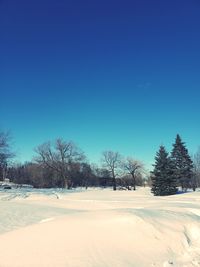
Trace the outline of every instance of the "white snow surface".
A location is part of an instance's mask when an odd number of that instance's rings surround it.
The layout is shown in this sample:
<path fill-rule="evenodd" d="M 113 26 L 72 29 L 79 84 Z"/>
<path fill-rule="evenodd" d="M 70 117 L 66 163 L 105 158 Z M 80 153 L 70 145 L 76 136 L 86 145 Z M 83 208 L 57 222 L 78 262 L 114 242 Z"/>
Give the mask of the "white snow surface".
<path fill-rule="evenodd" d="M 156 197 L 151 194 L 149 188 L 140 188 L 136 191 L 112 191 L 112 189 L 96 189 L 86 190 L 82 189 L 72 190 L 30 190 L 20 189 L 0 191 L 0 267 L 103 267 L 189 267 L 200 266 L 200 191 L 164 197 Z"/>

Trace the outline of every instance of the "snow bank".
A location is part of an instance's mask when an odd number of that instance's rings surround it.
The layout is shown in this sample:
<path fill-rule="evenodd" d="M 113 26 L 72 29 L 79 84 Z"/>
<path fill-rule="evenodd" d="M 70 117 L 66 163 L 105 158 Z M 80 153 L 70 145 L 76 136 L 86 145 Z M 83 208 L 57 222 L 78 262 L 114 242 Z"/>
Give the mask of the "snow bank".
<path fill-rule="evenodd" d="M 20 191 L 0 192 L 0 267 L 68 267 L 155 267 L 170 266 L 185 267 L 200 266 L 200 192 L 190 193 L 166 197 L 153 197 L 148 188 L 142 188 L 136 191 L 113 191 L 109 189 L 65 191 L 61 190 L 45 190 L 37 191 L 33 190 L 21 193 Z"/>

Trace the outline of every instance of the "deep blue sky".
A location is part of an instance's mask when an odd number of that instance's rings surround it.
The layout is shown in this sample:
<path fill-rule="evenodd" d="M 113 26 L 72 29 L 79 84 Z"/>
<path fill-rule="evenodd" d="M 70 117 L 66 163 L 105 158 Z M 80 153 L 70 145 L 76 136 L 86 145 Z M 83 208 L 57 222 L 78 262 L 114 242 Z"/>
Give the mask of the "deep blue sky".
<path fill-rule="evenodd" d="M 33 148 L 42 143 L 60 136 L 68 140 L 72 140 L 84 150 L 90 161 L 98 161 L 101 156 L 101 152 L 109 149 L 144 160 L 148 167 L 153 162 L 156 150 L 160 144 L 165 144 L 170 151 L 170 145 L 174 141 L 176 133 L 180 134 L 186 142 L 190 151 L 195 151 L 200 143 L 200 106 L 200 2 L 196 0 L 171 0 L 167 1 L 157 0 L 108 1 L 44 0 L 0 0 L 0 89 L 1 93 L 0 116 L 0 128 L 4 130 L 10 129 L 13 135 L 18 158 L 22 161 L 31 159 L 34 153 Z"/>

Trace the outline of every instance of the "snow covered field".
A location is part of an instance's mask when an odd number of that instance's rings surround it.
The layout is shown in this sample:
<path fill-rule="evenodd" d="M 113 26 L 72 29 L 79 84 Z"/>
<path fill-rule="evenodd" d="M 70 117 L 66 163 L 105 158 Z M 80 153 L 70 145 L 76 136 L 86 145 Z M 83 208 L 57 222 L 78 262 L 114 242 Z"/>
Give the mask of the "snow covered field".
<path fill-rule="evenodd" d="M 192 192 L 175 196 L 161 197 L 151 196 L 149 188 L 141 188 L 136 191 L 118 191 L 114 192 L 110 189 L 96 189 L 68 191 L 56 190 L 16 190 L 0 191 L 0 267 L 74 267 L 167 267 L 171 266 L 182 267 L 200 266 L 200 192 Z"/>

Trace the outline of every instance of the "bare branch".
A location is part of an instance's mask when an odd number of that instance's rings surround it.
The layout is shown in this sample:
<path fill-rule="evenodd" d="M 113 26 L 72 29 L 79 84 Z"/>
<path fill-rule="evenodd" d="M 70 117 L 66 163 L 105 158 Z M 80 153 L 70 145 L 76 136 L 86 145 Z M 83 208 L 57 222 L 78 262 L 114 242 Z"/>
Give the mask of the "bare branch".
<path fill-rule="evenodd" d="M 69 185 L 69 180 L 71 164 L 74 162 L 78 162 L 83 160 L 85 157 L 83 153 L 77 148 L 75 144 L 70 141 L 71 142 L 68 142 L 60 138 L 57 138 L 54 143 L 47 142 L 37 147 L 35 150 L 38 155 L 36 159 L 36 161 L 47 166 L 48 167 L 56 171 L 62 178 L 63 182 L 63 186 Z"/>
<path fill-rule="evenodd" d="M 125 171 L 126 172 L 132 176 L 134 184 L 134 191 L 136 188 L 135 189 L 136 184 L 136 175 L 142 174 L 141 173 L 142 171 L 143 173 L 144 167 L 143 163 L 130 157 L 126 158 L 122 163 L 122 167 Z"/>
<path fill-rule="evenodd" d="M 110 173 L 113 179 L 113 190 L 116 190 L 116 178 L 118 174 L 118 170 L 120 166 L 121 159 L 121 155 L 117 152 L 109 151 L 104 151 L 103 154 L 103 162 L 104 166 Z"/>

